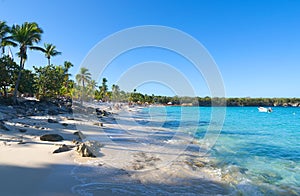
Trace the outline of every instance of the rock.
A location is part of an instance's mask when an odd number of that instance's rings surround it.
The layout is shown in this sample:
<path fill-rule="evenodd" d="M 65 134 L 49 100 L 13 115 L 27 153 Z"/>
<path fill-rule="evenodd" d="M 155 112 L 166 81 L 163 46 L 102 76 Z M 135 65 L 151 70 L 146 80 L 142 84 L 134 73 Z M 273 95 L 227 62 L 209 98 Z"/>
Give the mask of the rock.
<path fill-rule="evenodd" d="M 69 151 L 72 149 L 70 147 L 64 144 L 62 146 L 52 152 L 55 153 L 59 153 Z"/>
<path fill-rule="evenodd" d="M 69 125 L 66 123 L 62 123 L 62 126 L 67 127 Z"/>
<path fill-rule="evenodd" d="M 192 164 L 195 166 L 199 168 L 206 166 L 205 165 L 205 163 L 200 161 L 196 161 Z"/>
<path fill-rule="evenodd" d="M 19 129 L 20 132 L 23 133 L 27 131 L 26 129 Z"/>
<path fill-rule="evenodd" d="M 139 170 L 144 169 L 144 166 L 140 164 L 135 164 L 131 167 L 135 170 Z"/>
<path fill-rule="evenodd" d="M 9 131 L 9 129 L 8 129 L 3 121 L 0 121 L 0 129 L 7 131 Z"/>
<path fill-rule="evenodd" d="M 79 154 L 80 156 L 85 157 L 96 157 L 96 156 L 89 147 L 89 146 L 84 143 L 81 143 L 81 144 L 77 146 L 76 150 Z"/>
<path fill-rule="evenodd" d="M 48 119 L 48 123 L 58 123 L 58 121 L 52 119 Z"/>
<path fill-rule="evenodd" d="M 96 122 L 92 124 L 98 126 L 100 127 L 103 127 L 103 123 L 101 122 Z"/>
<path fill-rule="evenodd" d="M 44 134 L 46 135 L 42 135 L 40 138 L 40 140 L 45 141 L 61 141 L 65 139 L 60 135 L 58 134 Z"/>
<path fill-rule="evenodd" d="M 194 169 L 192 170 L 198 169 L 196 168 L 201 168 L 206 166 L 206 163 L 202 161 L 196 159 L 192 159 L 190 160 L 186 160 L 185 163 L 191 167 Z"/>
<path fill-rule="evenodd" d="M 102 110 L 98 108 L 96 108 L 96 114 L 99 116 L 107 116 L 111 115 L 111 113 L 104 110 Z"/>
<path fill-rule="evenodd" d="M 81 131 L 77 131 L 73 133 L 75 135 L 79 137 L 79 139 L 82 139 L 80 140 L 85 139 L 85 137 L 82 133 Z"/>

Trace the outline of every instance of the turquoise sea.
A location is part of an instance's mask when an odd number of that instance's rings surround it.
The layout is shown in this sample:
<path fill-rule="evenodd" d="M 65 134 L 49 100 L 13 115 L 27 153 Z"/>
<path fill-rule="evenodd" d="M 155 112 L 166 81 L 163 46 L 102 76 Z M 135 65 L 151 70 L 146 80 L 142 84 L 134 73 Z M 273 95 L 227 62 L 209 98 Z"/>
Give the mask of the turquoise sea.
<path fill-rule="evenodd" d="M 228 107 L 226 108 L 214 108 L 216 113 L 224 111 L 226 112 L 223 126 L 220 132 L 213 132 L 216 142 L 208 152 L 208 153 L 216 162 L 217 167 L 221 168 L 224 174 L 229 173 L 235 181 L 234 185 L 239 192 L 244 194 L 271 195 L 300 195 L 300 108 L 294 108 L 274 107 L 272 113 L 259 113 L 257 107 Z M 192 135 L 201 142 L 208 132 L 208 126 L 217 123 L 211 118 L 212 108 L 208 107 L 182 107 L 173 106 L 169 107 L 154 107 L 144 108 L 140 114 L 140 117 L 155 119 L 163 121 L 159 126 L 170 128 L 174 130 L 187 132 Z"/>

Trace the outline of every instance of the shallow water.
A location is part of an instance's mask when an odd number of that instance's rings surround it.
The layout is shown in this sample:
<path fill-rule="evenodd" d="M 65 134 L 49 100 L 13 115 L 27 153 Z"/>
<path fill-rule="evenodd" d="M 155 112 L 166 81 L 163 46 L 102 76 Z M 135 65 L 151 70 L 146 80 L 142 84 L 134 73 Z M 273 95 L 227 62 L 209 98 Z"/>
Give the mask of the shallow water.
<path fill-rule="evenodd" d="M 210 153 L 212 157 L 216 158 L 218 167 L 222 169 L 223 175 L 230 174 L 235 182 L 237 190 L 246 194 L 256 194 L 295 195 L 300 195 L 300 108 L 292 108 L 274 107 L 272 113 L 260 113 L 256 107 L 228 107 L 226 110 L 226 116 L 220 135 L 217 130 L 214 137 L 218 137 L 215 145 L 211 148 Z M 164 121 L 162 127 L 188 132 L 193 135 L 201 141 L 207 133 L 209 123 L 216 123 L 213 118 L 211 122 L 211 113 L 212 109 L 208 107 L 190 107 L 183 109 L 180 107 L 167 107 L 163 109 L 151 108 L 145 108 L 142 114 L 147 118 L 152 119 L 156 118 Z M 196 117 L 200 110 L 200 118 Z"/>
<path fill-rule="evenodd" d="M 165 195 L 180 195 L 184 194 L 191 195 L 207 194 L 234 195 L 300 195 L 300 108 L 273 108 L 273 113 L 260 113 L 256 107 L 236 107 L 220 108 L 198 107 L 175 107 L 150 107 L 130 114 L 131 122 L 126 118 L 115 123 L 136 127 L 132 129 L 128 129 L 124 126 L 117 129 L 104 129 L 104 134 L 108 136 L 109 144 L 115 147 L 123 146 L 125 148 L 136 147 L 149 148 L 149 152 L 156 149 L 150 149 L 151 145 L 165 145 L 161 149 L 166 151 L 166 147 L 182 143 L 180 133 L 187 133 L 194 137 L 200 147 L 186 145 L 187 150 L 192 147 L 194 152 L 199 150 L 201 156 L 205 155 L 212 160 L 213 168 L 206 166 L 209 173 L 220 178 L 230 185 L 230 189 L 224 189 L 207 177 L 207 182 L 203 183 L 195 178 L 192 186 L 168 186 L 157 183 L 141 183 L 133 178 L 128 178 L 128 175 L 132 175 L 136 172 L 127 169 L 132 163 L 132 154 L 128 154 L 128 159 L 122 158 L 125 170 L 119 169 L 108 170 L 105 165 L 121 160 L 113 154 L 114 148 L 107 148 L 110 152 L 105 157 L 107 162 L 99 168 L 99 162 L 92 162 L 88 165 L 93 167 L 80 166 L 74 169 L 74 175 L 83 183 L 73 188 L 73 192 L 83 195 L 111 194 L 118 195 L 154 195 L 158 194 Z M 103 135 L 101 136 L 93 136 L 93 139 L 103 143 Z M 111 180 L 101 176 L 107 176 L 107 172 L 111 172 Z M 214 111 L 218 118 L 211 118 Z M 226 112 L 225 119 L 220 113 Z M 142 132 L 150 128 L 152 132 Z M 185 165 L 180 165 L 178 171 Z M 123 115 L 118 115 L 119 120 Z M 168 153 L 174 152 L 169 149 Z M 130 138 L 126 138 L 129 133 Z M 155 175 L 153 181 L 156 182 Z M 149 178 L 149 174 L 145 179 Z"/>

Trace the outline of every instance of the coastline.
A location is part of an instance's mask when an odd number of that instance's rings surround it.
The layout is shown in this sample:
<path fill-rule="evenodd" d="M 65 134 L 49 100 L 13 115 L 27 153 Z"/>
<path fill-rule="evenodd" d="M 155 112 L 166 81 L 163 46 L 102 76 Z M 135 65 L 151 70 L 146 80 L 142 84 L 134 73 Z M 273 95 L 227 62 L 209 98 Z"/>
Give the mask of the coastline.
<path fill-rule="evenodd" d="M 111 194 L 132 194 L 136 192 L 153 194 L 157 192 L 178 194 L 183 193 L 193 194 L 198 193 L 209 194 L 213 193 L 223 195 L 233 191 L 228 182 L 224 182 L 228 176 L 221 176 L 220 171 L 207 156 L 199 157 L 199 147 L 188 134 L 179 133 L 163 128 L 154 130 L 150 127 L 134 123 L 137 119 L 131 116 L 141 108 L 130 108 L 126 105 L 124 110 L 118 110 L 110 108 L 114 115 L 100 118 L 104 127 L 98 126 L 99 119 L 93 118 L 91 114 L 66 114 L 39 116 L 27 116 L 17 117 L 4 121 L 9 131 L 0 130 L 1 142 L 0 155 L 1 173 L 6 174 L 6 178 L 1 179 L 2 192 L 11 195 L 30 195 L 34 194 L 45 195 L 81 195 L 88 192 L 96 195 L 100 193 Z M 78 138 L 73 132 L 81 131 L 84 136 L 83 142 L 90 141 L 95 141 L 102 145 L 97 158 L 80 157 L 74 148 L 67 152 L 52 154 L 53 151 L 63 144 L 72 146 Z M 61 134 L 65 139 L 60 142 L 51 142 L 41 141 L 39 137 L 43 134 L 48 132 Z M 49 118 L 57 120 L 57 123 L 48 123 Z M 19 132 L 26 126 L 26 133 Z M 102 108 L 109 109 L 106 104 Z M 7 110 L 11 109 L 8 105 Z"/>
<path fill-rule="evenodd" d="M 240 151 L 231 151 L 230 144 L 236 144 L 232 139 L 238 137 L 240 142 L 245 139 L 242 135 L 247 133 L 248 127 L 239 126 L 240 131 L 235 132 L 235 120 L 238 124 L 240 117 L 231 119 L 232 127 L 226 128 L 212 151 L 208 154 L 201 144 L 201 138 L 184 129 L 192 124 L 186 124 L 182 127 L 171 122 L 176 122 L 176 118 L 162 119 L 159 113 L 166 109 L 179 112 L 178 108 L 146 108 L 124 104 L 86 104 L 83 108 L 77 103 L 73 104 L 72 113 L 66 112 L 66 108 L 49 106 L 45 107 L 44 103 L 30 104 L 30 107 L 41 108 L 33 111 L 23 106 L 0 106 L 0 171 L 5 177 L 0 180 L 2 193 L 8 195 L 130 195 L 153 195 L 157 194 L 168 195 L 179 195 L 183 194 L 196 195 L 234 195 L 238 194 L 255 195 L 264 195 L 264 193 L 297 195 L 299 191 L 297 187 L 283 184 L 282 187 L 278 187 L 273 182 L 278 179 L 278 183 L 284 174 L 262 168 L 252 168 L 256 165 L 245 165 L 239 162 L 238 157 L 232 157 L 235 161 L 229 158 Z M 297 117 L 296 110 L 276 110 L 273 115 L 265 115 L 258 112 L 256 107 L 248 108 L 235 107 L 237 108 L 229 111 L 229 116 L 239 115 L 252 116 L 259 116 L 262 121 L 283 115 Z M 49 133 L 61 135 L 65 140 L 59 141 L 42 141 L 41 136 Z M 209 118 L 210 110 L 203 107 L 202 114 L 205 118 L 201 120 L 202 131 L 207 126 L 206 122 Z M 83 157 L 83 152 L 77 150 L 81 144 L 85 144 L 94 157 Z M 277 162 L 293 170 L 293 164 L 283 161 Z M 68 149 L 59 153 L 53 153 L 64 146 Z M 265 160 L 256 156 L 254 161 L 260 163 Z M 256 169 L 263 169 L 259 173 L 255 173 Z M 252 133 L 247 137 L 255 137 Z M 260 131 L 257 126 L 258 136 Z"/>

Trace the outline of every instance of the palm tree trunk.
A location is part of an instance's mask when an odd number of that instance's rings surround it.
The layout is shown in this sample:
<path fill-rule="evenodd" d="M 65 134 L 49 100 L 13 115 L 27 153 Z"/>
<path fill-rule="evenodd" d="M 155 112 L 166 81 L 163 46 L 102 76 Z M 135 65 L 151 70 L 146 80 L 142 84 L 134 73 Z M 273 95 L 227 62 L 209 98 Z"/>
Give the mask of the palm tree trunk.
<path fill-rule="evenodd" d="M 48 59 L 48 64 L 50 67 L 50 56 Z"/>
<path fill-rule="evenodd" d="M 18 75 L 18 76 L 15 87 L 13 95 L 13 103 L 16 104 L 17 104 L 17 94 L 20 83 L 22 71 L 24 66 L 23 63 L 23 59 L 21 56 L 20 61 L 20 69 Z"/>

